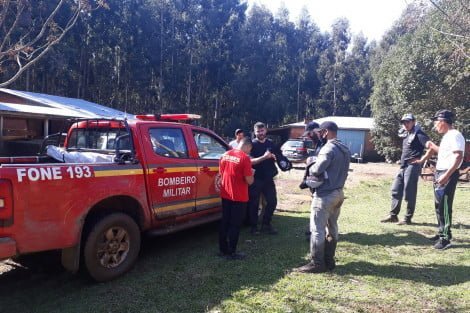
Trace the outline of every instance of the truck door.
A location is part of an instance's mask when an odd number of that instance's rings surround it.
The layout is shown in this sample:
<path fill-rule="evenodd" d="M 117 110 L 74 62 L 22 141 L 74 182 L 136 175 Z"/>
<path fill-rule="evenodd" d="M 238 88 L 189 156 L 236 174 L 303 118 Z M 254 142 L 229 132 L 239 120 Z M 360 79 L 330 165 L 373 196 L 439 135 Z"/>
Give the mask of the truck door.
<path fill-rule="evenodd" d="M 215 190 L 215 179 L 219 169 L 219 160 L 223 153 L 224 153 L 228 150 L 228 146 L 223 141 L 212 134 L 199 130 L 193 129 L 193 134 L 198 152 L 197 166 L 198 168 L 198 180 L 196 196 L 196 211 L 208 210 L 221 207 L 221 201 L 219 193 Z"/>
<path fill-rule="evenodd" d="M 147 158 L 147 183 L 154 216 L 157 219 L 161 219 L 172 218 L 194 212 L 195 208 L 196 190 L 196 185 L 198 177 L 196 160 L 189 157 L 188 145 L 185 139 L 182 128 L 177 126 L 172 127 L 168 126 L 142 125 L 143 134 L 149 134 L 142 137 L 145 154 Z"/>

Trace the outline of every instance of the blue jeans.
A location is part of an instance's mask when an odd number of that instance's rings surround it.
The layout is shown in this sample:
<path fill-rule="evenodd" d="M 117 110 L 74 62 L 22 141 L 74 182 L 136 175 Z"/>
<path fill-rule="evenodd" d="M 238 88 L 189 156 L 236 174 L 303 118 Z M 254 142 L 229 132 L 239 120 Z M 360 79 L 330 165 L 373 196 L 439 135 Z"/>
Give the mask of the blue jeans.
<path fill-rule="evenodd" d="M 415 210 L 417 194 L 417 187 L 419 176 L 421 172 L 421 164 L 410 164 L 400 169 L 400 170 L 397 174 L 392 184 L 391 191 L 391 207 L 390 216 L 397 216 L 400 211 L 403 197 L 407 203 L 407 211 L 405 216 L 405 220 L 410 220 L 413 216 Z"/>
<path fill-rule="evenodd" d="M 336 241 L 338 241 L 339 235 L 338 226 L 337 222 L 340 214 L 340 210 L 344 200 L 344 194 L 342 189 L 337 189 L 324 196 L 319 197 L 316 192 L 313 196 L 311 205 L 310 226 L 311 235 L 310 240 L 310 251 L 312 259 L 316 265 L 324 265 L 324 256 L 325 240 L 327 235 L 332 237 Z"/>

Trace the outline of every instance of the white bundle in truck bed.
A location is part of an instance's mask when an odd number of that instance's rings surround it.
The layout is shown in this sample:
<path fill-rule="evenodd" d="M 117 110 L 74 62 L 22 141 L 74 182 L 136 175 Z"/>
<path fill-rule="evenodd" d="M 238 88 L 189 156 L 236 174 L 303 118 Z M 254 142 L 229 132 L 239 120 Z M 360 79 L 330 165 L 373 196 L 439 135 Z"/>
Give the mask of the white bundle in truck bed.
<path fill-rule="evenodd" d="M 70 163 L 113 163 L 114 155 L 109 155 L 100 153 L 92 152 L 81 152 L 77 151 L 69 152 L 62 148 L 57 147 L 52 145 L 47 145 L 47 155 L 61 162 Z"/>

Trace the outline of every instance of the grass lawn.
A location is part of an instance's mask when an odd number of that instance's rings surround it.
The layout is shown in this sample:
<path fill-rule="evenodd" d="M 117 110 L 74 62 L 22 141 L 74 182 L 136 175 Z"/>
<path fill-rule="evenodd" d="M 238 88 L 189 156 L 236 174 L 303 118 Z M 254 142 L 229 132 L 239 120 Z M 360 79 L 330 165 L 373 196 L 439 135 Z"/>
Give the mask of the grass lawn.
<path fill-rule="evenodd" d="M 251 237 L 247 229 L 243 229 L 238 248 L 249 256 L 245 261 L 228 261 L 217 257 L 217 225 L 213 224 L 163 237 L 145 239 L 140 257 L 134 269 L 122 278 L 103 284 L 95 284 L 82 275 L 71 275 L 62 270 L 58 264 L 28 268 L 18 267 L 0 275 L 0 312 L 226 312 L 470 312 L 470 185 L 459 185 L 454 202 L 453 231 L 453 247 L 444 251 L 436 251 L 425 237 L 434 234 L 436 225 L 431 184 L 420 181 L 417 207 L 413 225 L 382 224 L 378 221 L 388 213 L 390 180 L 372 180 L 346 189 L 346 198 L 339 221 L 341 234 L 337 252 L 337 268 L 332 273 L 316 274 L 290 273 L 291 269 L 307 261 L 308 244 L 304 236 L 309 214 L 309 201 L 275 215 L 273 223 L 280 233 L 276 236 Z M 291 188 L 294 194 L 306 193 L 296 189 L 298 182 Z M 288 201 L 289 195 L 279 194 L 281 201 Z"/>

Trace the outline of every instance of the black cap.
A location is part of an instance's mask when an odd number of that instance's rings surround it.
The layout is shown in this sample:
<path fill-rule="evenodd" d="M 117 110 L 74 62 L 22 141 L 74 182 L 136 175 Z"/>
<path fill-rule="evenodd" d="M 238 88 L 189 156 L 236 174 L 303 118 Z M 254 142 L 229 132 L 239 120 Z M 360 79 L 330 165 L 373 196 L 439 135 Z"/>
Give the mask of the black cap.
<path fill-rule="evenodd" d="M 324 129 L 329 130 L 335 132 L 339 131 L 338 130 L 338 128 L 337 124 L 331 121 L 326 121 L 322 123 L 321 123 L 319 127 L 320 130 Z"/>
<path fill-rule="evenodd" d="M 305 132 L 303 133 L 303 137 L 308 136 L 310 131 L 312 131 L 319 128 L 319 124 L 315 122 L 311 121 L 313 122 L 309 122 L 305 127 Z"/>
<path fill-rule="evenodd" d="M 454 117 L 452 112 L 448 110 L 444 109 L 437 112 L 436 113 L 431 119 L 432 121 L 439 120 L 443 120 L 450 124 L 452 124 L 453 117 Z"/>
<path fill-rule="evenodd" d="M 239 134 L 245 132 L 241 129 L 236 129 L 235 132 L 235 136 Z"/>
<path fill-rule="evenodd" d="M 415 118 L 413 114 L 409 113 L 405 114 L 404 114 L 400 121 L 402 122 L 407 121 L 415 121 Z"/>

